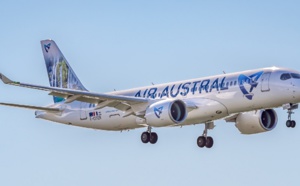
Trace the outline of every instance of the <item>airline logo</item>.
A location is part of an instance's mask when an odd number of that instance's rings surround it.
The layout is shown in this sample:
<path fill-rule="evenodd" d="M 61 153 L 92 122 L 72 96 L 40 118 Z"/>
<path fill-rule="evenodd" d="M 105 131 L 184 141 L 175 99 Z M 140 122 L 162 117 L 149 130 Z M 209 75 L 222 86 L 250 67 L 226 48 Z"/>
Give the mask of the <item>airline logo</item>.
<path fill-rule="evenodd" d="M 209 93 L 213 91 L 221 91 L 226 90 L 229 88 L 228 87 L 225 82 L 226 82 L 226 77 L 222 77 L 224 78 L 207 79 L 196 81 L 190 82 L 186 82 L 179 84 L 175 84 L 166 86 L 160 90 L 156 87 L 150 88 L 151 89 L 139 90 L 135 95 L 135 97 L 143 97 L 155 99 L 158 98 L 162 99 L 165 98 L 170 98 L 170 97 L 174 98 L 178 96 L 187 96 L 189 93 L 193 95 L 201 94 L 205 93 Z"/>
<path fill-rule="evenodd" d="M 156 108 L 155 106 L 154 111 L 154 112 L 157 118 L 160 118 L 161 113 L 162 115 L 163 106 Z"/>
<path fill-rule="evenodd" d="M 258 72 L 249 76 L 247 76 L 243 74 L 239 75 L 238 80 L 238 82 L 240 89 L 247 99 L 252 100 L 252 99 L 254 95 L 252 92 L 254 88 L 256 88 L 258 84 L 258 80 L 261 76 L 263 73 L 263 71 L 259 71 L 261 72 Z M 246 88 L 245 86 L 246 83 Z"/>
<path fill-rule="evenodd" d="M 51 43 L 47 44 L 45 44 L 44 46 L 45 52 L 46 50 L 47 54 L 50 49 Z"/>

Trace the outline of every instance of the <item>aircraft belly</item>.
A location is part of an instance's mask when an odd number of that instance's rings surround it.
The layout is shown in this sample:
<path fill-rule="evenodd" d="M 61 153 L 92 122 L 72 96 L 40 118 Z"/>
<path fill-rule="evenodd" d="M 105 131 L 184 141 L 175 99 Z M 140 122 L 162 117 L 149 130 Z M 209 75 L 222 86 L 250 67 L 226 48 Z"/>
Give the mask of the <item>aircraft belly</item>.
<path fill-rule="evenodd" d="M 97 129 L 106 130 L 123 130 L 136 128 L 138 127 L 136 123 L 136 117 L 133 116 L 123 117 L 123 112 L 119 111 L 111 113 L 104 113 L 100 116 L 102 117 L 94 118 L 90 118 L 90 119 L 85 127 L 93 128 Z"/>
<path fill-rule="evenodd" d="M 38 116 L 38 118 L 44 119 L 60 123 L 76 126 L 103 130 L 123 130 L 136 128 L 141 127 L 136 122 L 136 117 L 134 116 L 130 116 L 123 118 L 123 113 L 122 111 L 118 111 L 116 110 L 112 112 L 100 111 L 89 110 L 86 118 L 82 118 L 82 111 L 78 110 L 73 110 L 71 111 L 64 112 L 60 114 L 56 114 L 47 112 L 41 112 Z"/>

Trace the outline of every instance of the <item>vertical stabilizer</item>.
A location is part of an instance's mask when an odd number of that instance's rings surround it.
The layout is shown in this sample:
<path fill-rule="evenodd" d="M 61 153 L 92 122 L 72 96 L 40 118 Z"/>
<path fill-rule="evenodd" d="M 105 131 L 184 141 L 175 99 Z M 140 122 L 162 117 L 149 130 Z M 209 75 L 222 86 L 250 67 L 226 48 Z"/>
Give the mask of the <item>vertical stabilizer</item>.
<path fill-rule="evenodd" d="M 63 55 L 56 44 L 53 40 L 41 40 L 41 45 L 46 65 L 50 86 L 55 87 L 72 89 L 81 90 L 85 90 L 86 92 L 86 89 L 82 84 Z M 54 97 L 54 101 L 55 103 L 59 102 L 64 101 L 64 99 L 59 97 Z"/>

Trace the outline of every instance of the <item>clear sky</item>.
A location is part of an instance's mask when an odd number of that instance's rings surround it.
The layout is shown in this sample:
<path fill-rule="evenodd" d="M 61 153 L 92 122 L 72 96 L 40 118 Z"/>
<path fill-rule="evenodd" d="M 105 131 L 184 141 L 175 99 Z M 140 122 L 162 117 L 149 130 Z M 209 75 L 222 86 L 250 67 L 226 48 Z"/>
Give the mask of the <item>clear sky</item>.
<path fill-rule="evenodd" d="M 39 40 L 51 38 L 55 40 L 85 87 L 92 91 L 106 92 L 148 85 L 218 74 L 271 66 L 279 66 L 300 70 L 300 1 L 257 0 L 247 1 L 243 0 L 227 1 L 210 0 L 172 1 L 157 0 L 147 1 L 84 1 L 80 3 L 76 1 L 15 1 L 1 0 L 0 5 L 0 71 L 15 80 L 42 85 L 49 85 Z M 142 144 L 140 136 L 144 129 L 139 129 L 127 132 L 108 132 L 68 126 L 34 118 L 34 111 L 0 106 L 0 185 L 21 185 L 25 186 L 98 185 L 228 185 L 299 185 L 300 147 L 300 110 L 296 110 L 293 119 L 298 120 L 299 124 L 295 129 L 285 128 L 287 113 L 281 108 L 276 109 L 279 118 L 277 127 L 271 132 L 247 136 L 240 134 L 233 124 L 221 120 L 217 121 L 215 129 L 208 133 L 215 138 L 215 146 L 211 149 L 199 149 L 196 144 L 197 137 L 202 134 L 204 126 L 198 125 L 179 128 L 163 128 L 155 129 L 159 136 L 157 145 Z M 43 106 L 52 102 L 52 97 L 45 92 L 10 86 L 0 83 L 0 101 Z"/>

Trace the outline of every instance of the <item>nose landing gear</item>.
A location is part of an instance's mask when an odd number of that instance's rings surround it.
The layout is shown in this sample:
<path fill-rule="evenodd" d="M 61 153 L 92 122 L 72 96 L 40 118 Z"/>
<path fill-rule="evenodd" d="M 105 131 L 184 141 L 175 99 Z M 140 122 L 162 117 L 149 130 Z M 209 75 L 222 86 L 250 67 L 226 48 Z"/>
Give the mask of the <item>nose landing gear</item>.
<path fill-rule="evenodd" d="M 288 120 L 286 122 L 286 126 L 289 128 L 294 128 L 296 125 L 296 121 L 295 121 L 291 119 L 291 115 L 294 114 L 293 110 L 298 109 L 298 104 L 290 104 L 292 103 L 284 105 L 284 107 L 282 108 L 287 109 L 288 116 Z"/>

